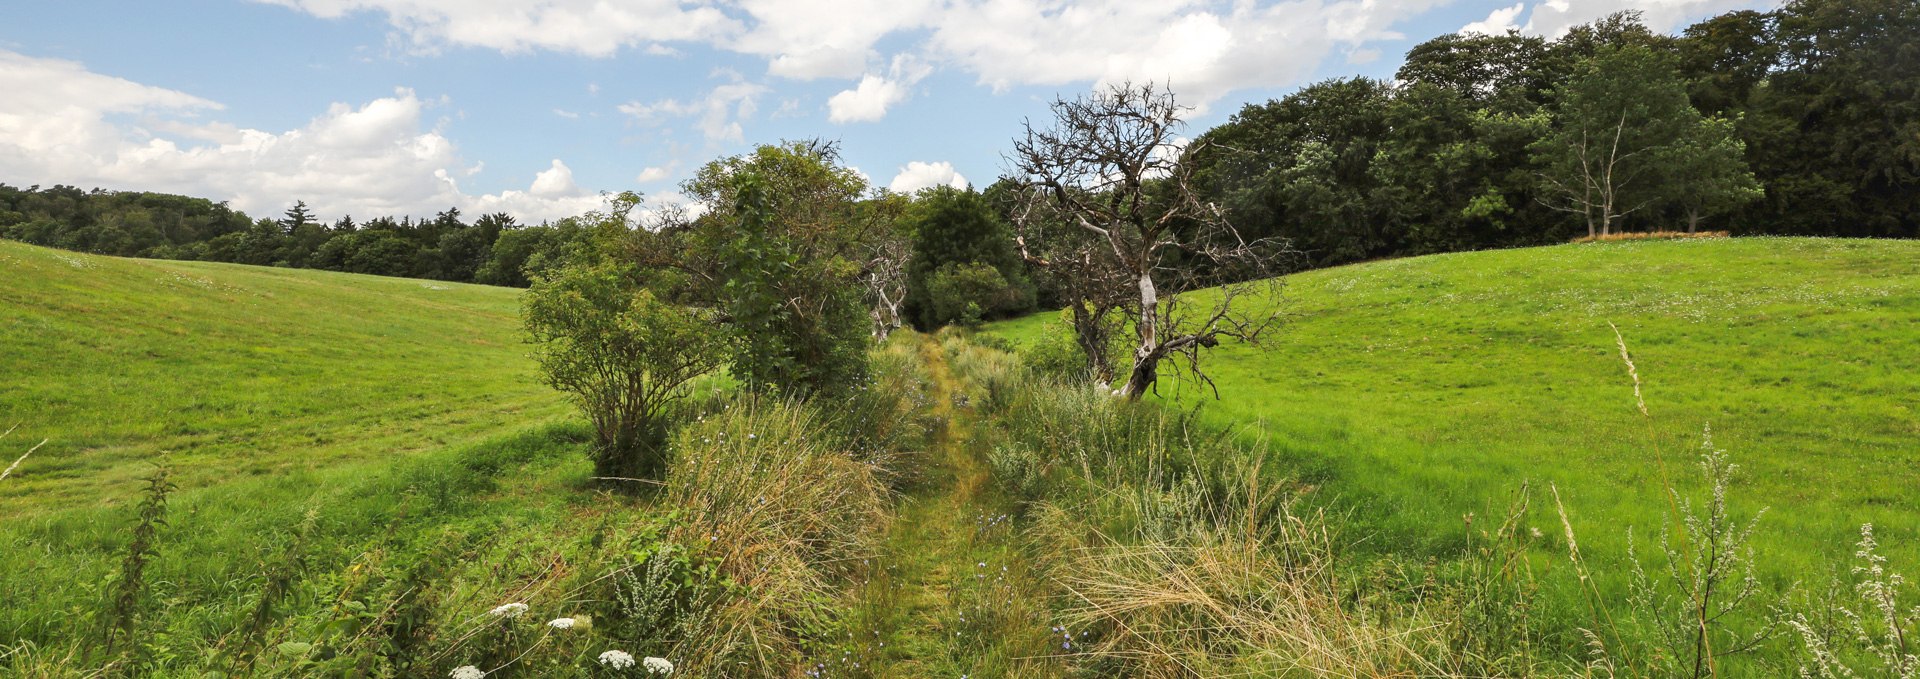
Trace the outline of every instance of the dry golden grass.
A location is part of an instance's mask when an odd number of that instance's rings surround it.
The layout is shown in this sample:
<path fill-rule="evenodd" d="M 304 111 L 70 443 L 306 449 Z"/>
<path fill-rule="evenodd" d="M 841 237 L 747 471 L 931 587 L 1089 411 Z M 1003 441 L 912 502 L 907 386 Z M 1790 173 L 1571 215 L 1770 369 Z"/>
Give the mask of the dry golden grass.
<path fill-rule="evenodd" d="M 1635 241 L 1642 240 L 1663 240 L 1725 238 L 1730 237 L 1730 232 L 1722 231 L 1687 232 L 1677 231 L 1653 231 L 1651 232 L 1624 232 L 1602 235 L 1582 237 L 1574 240 L 1574 243 Z"/>

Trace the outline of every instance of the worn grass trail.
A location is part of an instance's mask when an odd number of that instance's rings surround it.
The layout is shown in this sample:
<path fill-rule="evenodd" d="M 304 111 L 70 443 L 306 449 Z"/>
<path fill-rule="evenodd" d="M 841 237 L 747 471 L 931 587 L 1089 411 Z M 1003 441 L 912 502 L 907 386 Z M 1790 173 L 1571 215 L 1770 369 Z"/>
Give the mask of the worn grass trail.
<path fill-rule="evenodd" d="M 940 343 L 928 336 L 919 351 L 933 381 L 933 415 L 942 423 L 929 456 L 927 475 L 904 498 L 862 592 L 854 618 L 849 665 L 865 657 L 860 667 L 818 667 L 821 676 L 926 677 L 1051 677 L 1064 675 L 1063 650 L 1050 622 L 1045 580 L 1023 546 L 1012 501 L 996 489 L 981 446 L 974 438 L 975 422 L 964 382 L 950 370 Z"/>

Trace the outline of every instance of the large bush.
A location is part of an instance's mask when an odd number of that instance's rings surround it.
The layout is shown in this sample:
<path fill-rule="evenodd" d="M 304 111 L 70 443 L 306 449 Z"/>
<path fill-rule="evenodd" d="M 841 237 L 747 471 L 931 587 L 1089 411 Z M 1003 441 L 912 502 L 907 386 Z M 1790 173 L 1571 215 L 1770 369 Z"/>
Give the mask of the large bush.
<path fill-rule="evenodd" d="M 600 477 L 649 478 L 663 471 L 672 409 L 685 396 L 687 383 L 719 366 L 725 344 L 725 333 L 702 312 L 665 303 L 637 283 L 631 271 L 612 265 L 567 267 L 537 281 L 526 296 L 524 321 L 543 375 L 550 385 L 573 396 L 596 429 L 595 473 Z"/>

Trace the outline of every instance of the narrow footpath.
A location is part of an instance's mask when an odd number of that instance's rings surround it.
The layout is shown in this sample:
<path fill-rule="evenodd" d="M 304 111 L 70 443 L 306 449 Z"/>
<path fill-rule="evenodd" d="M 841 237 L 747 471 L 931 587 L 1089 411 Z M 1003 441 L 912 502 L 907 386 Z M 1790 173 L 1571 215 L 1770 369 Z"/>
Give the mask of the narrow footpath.
<path fill-rule="evenodd" d="M 853 641 L 867 660 L 858 671 L 820 673 L 907 679 L 938 678 L 1054 677 L 1064 675 L 1060 644 L 1049 616 L 1045 583 L 1022 546 L 1014 504 L 994 486 L 985 451 L 974 441 L 976 423 L 963 379 L 951 370 L 940 342 L 927 336 L 918 350 L 932 381 L 932 415 L 945 424 L 937 431 L 924 478 L 901 501 L 898 514 L 881 546 L 878 563 L 859 600 Z"/>

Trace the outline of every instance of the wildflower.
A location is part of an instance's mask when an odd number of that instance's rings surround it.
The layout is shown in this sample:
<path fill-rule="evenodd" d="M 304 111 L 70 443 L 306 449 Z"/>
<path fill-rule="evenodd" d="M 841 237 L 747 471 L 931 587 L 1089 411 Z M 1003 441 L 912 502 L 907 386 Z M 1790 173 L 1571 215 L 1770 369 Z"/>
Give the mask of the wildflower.
<path fill-rule="evenodd" d="M 558 630 L 567 630 L 573 628 L 576 622 L 574 618 L 568 617 L 563 617 L 552 620 L 547 623 L 548 627 Z"/>
<path fill-rule="evenodd" d="M 482 679 L 486 673 L 475 666 L 469 665 L 454 668 L 449 674 L 450 679 Z"/>
<path fill-rule="evenodd" d="M 655 657 L 646 657 L 642 662 L 644 669 L 650 674 L 669 675 L 673 672 L 674 668 L 671 662 L 663 658 Z"/>
<path fill-rule="evenodd" d="M 635 660 L 632 655 L 623 651 L 615 650 L 609 650 L 599 655 L 598 660 L 602 665 L 615 669 L 623 669 L 631 667 L 635 664 Z"/>
<path fill-rule="evenodd" d="M 527 604 L 517 602 L 504 604 L 495 608 L 489 612 L 493 615 L 503 617 L 512 618 L 517 617 L 528 610 Z"/>

